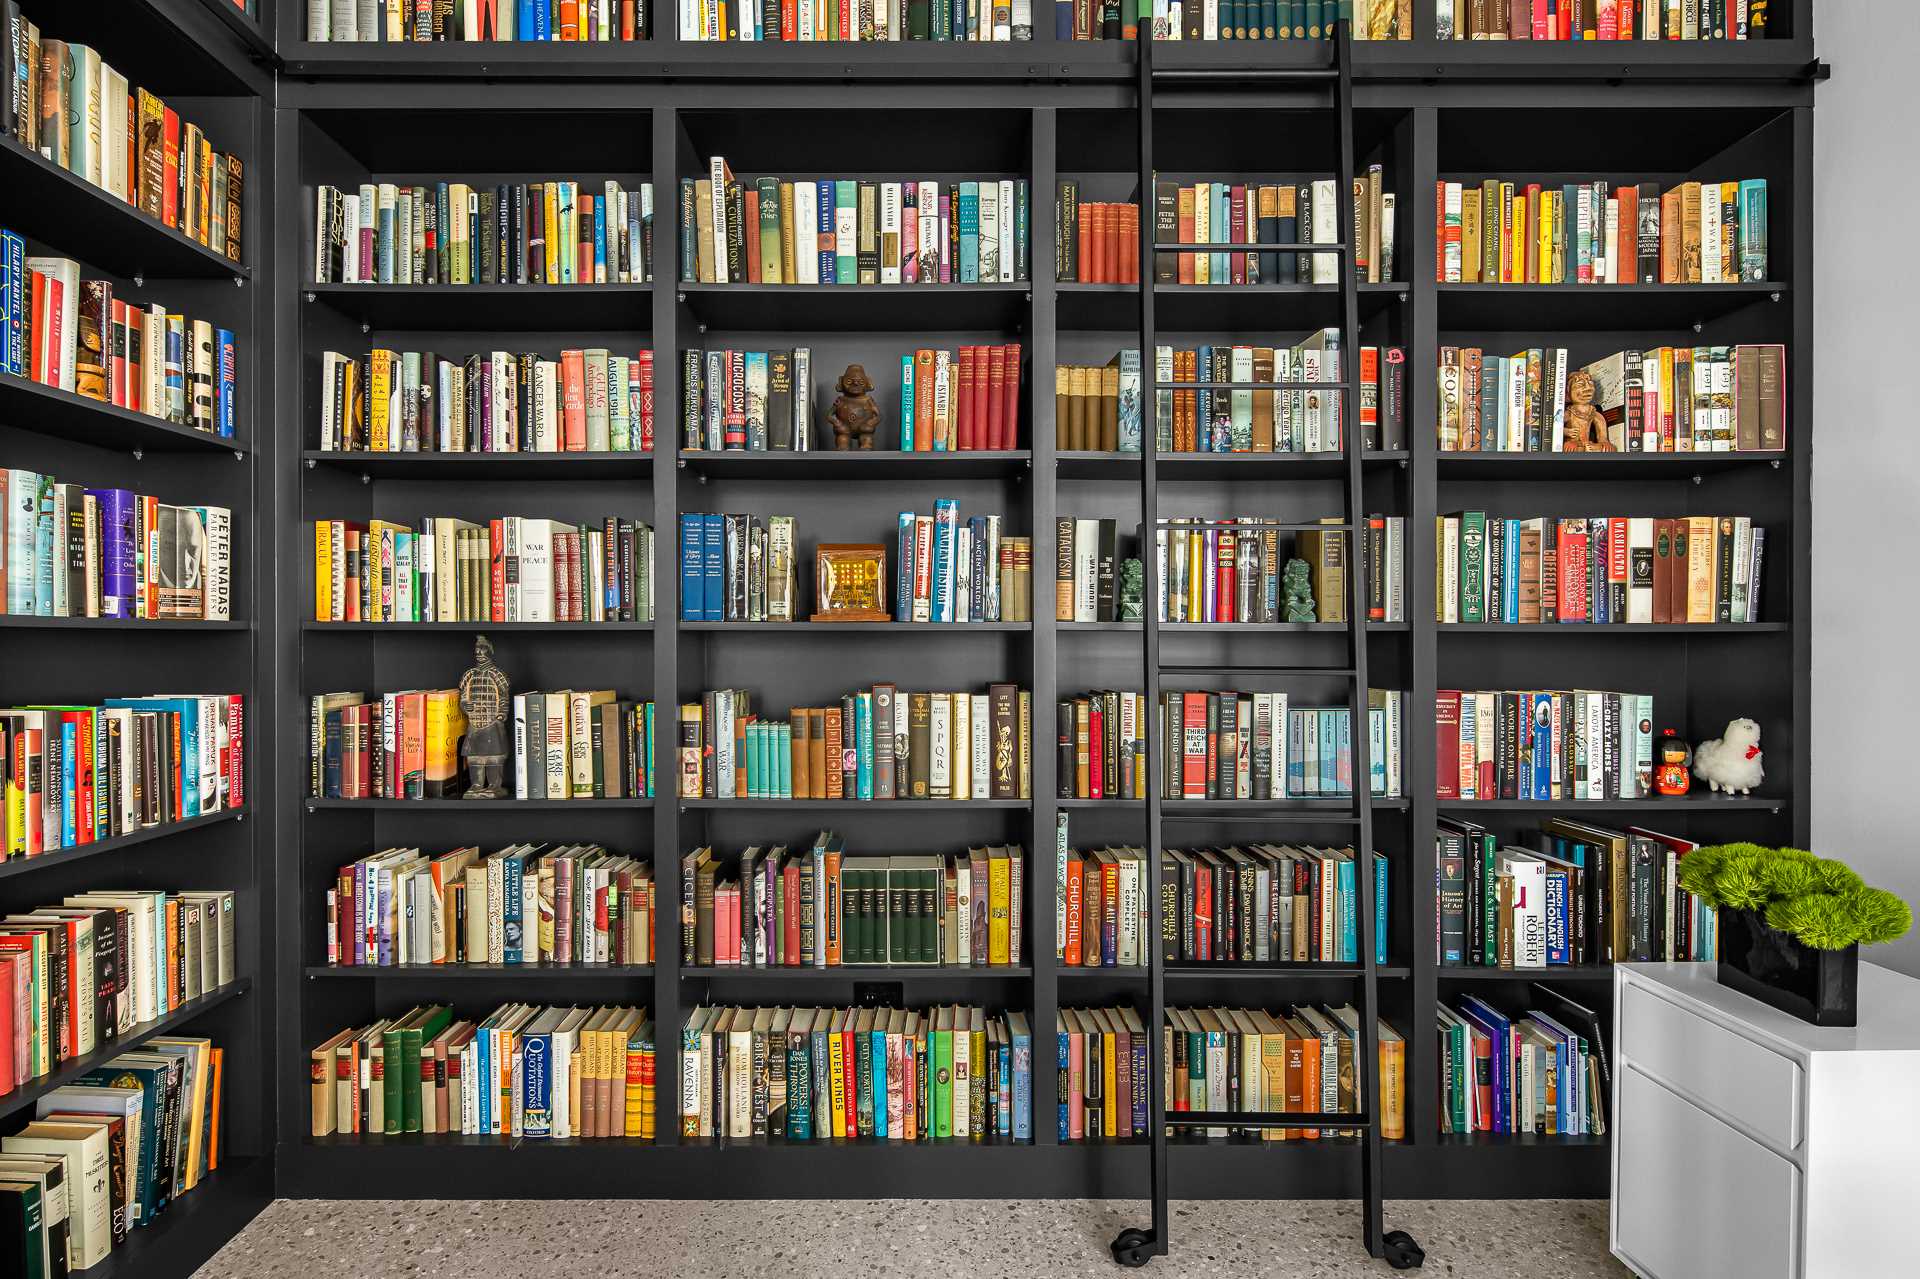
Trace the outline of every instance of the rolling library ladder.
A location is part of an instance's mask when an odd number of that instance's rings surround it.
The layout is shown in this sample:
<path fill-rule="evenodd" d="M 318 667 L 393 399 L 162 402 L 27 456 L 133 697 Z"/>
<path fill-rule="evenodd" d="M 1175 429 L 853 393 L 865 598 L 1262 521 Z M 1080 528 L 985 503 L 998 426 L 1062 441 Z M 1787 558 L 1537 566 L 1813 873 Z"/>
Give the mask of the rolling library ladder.
<path fill-rule="evenodd" d="M 1138 284 L 1139 348 L 1143 373 L 1141 476 L 1142 528 L 1189 528 L 1195 521 L 1161 519 L 1158 514 L 1156 337 L 1154 301 L 1155 252 L 1216 251 L 1304 252 L 1338 254 L 1341 298 L 1340 362 L 1338 382 L 1182 382 L 1180 390 L 1317 390 L 1339 396 L 1346 488 L 1346 519 L 1337 524 L 1254 521 L 1281 532 L 1328 531 L 1344 535 L 1348 663 L 1345 667 L 1282 665 L 1162 665 L 1160 655 L 1158 572 L 1144 573 L 1143 662 L 1148 706 L 1159 708 L 1163 679 L 1182 686 L 1210 675 L 1243 675 L 1272 680 L 1303 676 L 1337 676 L 1349 683 L 1351 813 L 1331 819 L 1352 825 L 1355 856 L 1365 860 L 1372 848 L 1367 653 L 1361 618 L 1367 606 L 1366 562 L 1359 535 L 1363 530 L 1362 450 L 1357 405 L 1358 332 L 1354 195 L 1354 127 L 1350 22 L 1337 22 L 1326 67 L 1155 69 L 1150 24 L 1142 22 L 1137 43 L 1138 193 L 1148 233 L 1141 238 Z M 1278 81 L 1305 83 L 1328 92 L 1338 124 L 1339 168 L 1336 206 L 1342 239 L 1336 243 L 1158 243 L 1155 221 L 1154 108 L 1156 90 L 1213 86 L 1245 88 Z M 1159 943 L 1151 946 L 1148 1025 L 1163 1030 L 1150 1036 L 1151 1228 L 1124 1230 L 1110 1245 L 1116 1263 L 1137 1267 L 1169 1250 L 1169 1128 L 1261 1129 L 1309 1127 L 1359 1133 L 1363 1247 L 1398 1270 L 1420 1267 L 1425 1255 L 1406 1231 L 1384 1231 L 1378 1052 L 1378 979 L 1374 935 L 1374 876 L 1357 873 L 1357 966 L 1341 966 L 1360 986 L 1356 1113 L 1189 1111 L 1167 1114 L 1165 1089 L 1165 951 Z M 1161 903 L 1161 831 L 1169 822 L 1271 824 L 1288 818 L 1271 800 L 1239 803 L 1233 812 L 1164 812 L 1160 733 L 1147 736 L 1147 837 L 1150 901 Z M 1149 539 L 1141 554 L 1149 554 L 1157 539 Z"/>

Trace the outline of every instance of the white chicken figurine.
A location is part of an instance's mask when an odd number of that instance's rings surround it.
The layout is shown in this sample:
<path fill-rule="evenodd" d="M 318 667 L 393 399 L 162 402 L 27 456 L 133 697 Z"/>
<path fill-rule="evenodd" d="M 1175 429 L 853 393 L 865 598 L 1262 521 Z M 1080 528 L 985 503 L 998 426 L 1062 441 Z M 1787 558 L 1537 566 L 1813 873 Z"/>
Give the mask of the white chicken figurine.
<path fill-rule="evenodd" d="M 1746 795 L 1763 782 L 1763 754 L 1759 744 L 1761 735 L 1760 726 L 1752 719 L 1740 718 L 1729 722 L 1721 738 L 1701 742 L 1695 750 L 1693 765 L 1695 774 L 1708 781 L 1712 791 Z"/>

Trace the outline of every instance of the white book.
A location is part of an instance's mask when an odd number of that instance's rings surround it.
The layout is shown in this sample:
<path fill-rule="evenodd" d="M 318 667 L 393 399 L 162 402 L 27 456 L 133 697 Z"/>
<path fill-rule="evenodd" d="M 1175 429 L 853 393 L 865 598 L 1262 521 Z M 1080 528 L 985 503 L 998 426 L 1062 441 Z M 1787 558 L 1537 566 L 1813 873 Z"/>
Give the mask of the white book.
<path fill-rule="evenodd" d="M 1074 523 L 1073 560 L 1073 620 L 1077 622 L 1090 622 L 1098 620 L 1098 563 L 1100 524 L 1099 519 L 1076 519 Z"/>
<path fill-rule="evenodd" d="M 929 791 L 936 798 L 950 798 L 952 785 L 951 775 L 952 751 L 953 705 L 950 697 L 936 693 L 930 697 L 929 766 Z"/>
<path fill-rule="evenodd" d="M 1700 217 L 1701 283 L 1711 284 L 1724 282 L 1721 271 L 1722 233 L 1721 205 L 1717 184 L 1702 184 L 1700 203 Z"/>
<path fill-rule="evenodd" d="M 931 181 L 924 181 L 919 184 L 918 207 L 920 221 L 916 243 L 920 258 L 918 279 L 923 284 L 939 282 L 939 266 L 941 245 L 938 183 Z"/>
<path fill-rule="evenodd" d="M 568 691 L 548 692 L 544 700 L 546 737 L 545 741 L 546 799 L 570 799 L 569 774 L 569 712 L 572 694 Z"/>
<path fill-rule="evenodd" d="M 951 798 L 958 800 L 973 798 L 972 783 L 973 777 L 971 740 L 973 735 L 972 700 L 968 694 L 956 693 L 951 696 Z"/>
<path fill-rule="evenodd" d="M 803 284 L 819 284 L 818 241 L 818 187 L 817 182 L 802 180 L 794 182 L 795 238 L 795 260 L 796 282 Z M 801 23 L 802 39 L 811 39 L 811 20 L 803 15 Z M 813 0 L 802 0 L 804 15 L 810 11 Z"/>
<path fill-rule="evenodd" d="M 998 182 L 986 181 L 978 184 L 978 231 L 979 279 L 983 282 L 998 280 L 1000 271 L 999 252 L 999 224 L 1000 216 Z"/>
<path fill-rule="evenodd" d="M 1002 282 L 1012 282 L 1015 277 L 1015 232 L 1016 214 L 1014 184 L 1011 179 L 1003 179 L 999 182 L 998 261 L 999 268 L 998 279 Z"/>
<path fill-rule="evenodd" d="M 127 79 L 103 61 L 100 65 L 100 102 L 102 133 L 102 184 L 109 193 L 124 202 L 132 202 L 132 193 L 129 188 L 128 160 L 130 143 L 128 116 L 128 101 L 129 89 Z"/>
<path fill-rule="evenodd" d="M 1514 967 L 1518 969 L 1542 968 L 1546 967 L 1545 888 L 1545 863 L 1535 856 L 1518 849 L 1502 848 L 1497 856 L 1499 873 L 1510 876 L 1513 882 L 1511 911 Z"/>
<path fill-rule="evenodd" d="M 529 799 L 528 752 L 523 748 L 527 735 L 527 712 L 526 693 L 513 694 L 512 705 L 512 734 L 514 769 L 514 797 L 518 800 Z"/>
<path fill-rule="evenodd" d="M 882 182 L 879 191 L 880 244 L 879 280 L 881 284 L 901 284 L 901 185 L 896 182 Z"/>
<path fill-rule="evenodd" d="M 1631 624 L 1646 624 L 1652 622 L 1653 568 L 1654 556 L 1653 519 L 1645 517 L 1628 518 L 1628 551 L 1627 622 Z"/>
<path fill-rule="evenodd" d="M 551 551 L 554 522 L 546 519 L 524 518 L 519 520 L 519 620 L 530 622 L 549 622 L 554 620 Z"/>
<path fill-rule="evenodd" d="M 708 175 L 711 187 L 711 213 L 713 222 L 712 241 L 710 252 L 714 283 L 728 283 L 726 259 L 727 196 L 726 187 L 730 171 L 723 157 L 715 156 L 710 159 Z M 749 6 L 745 12 L 751 13 L 753 7 Z"/>
<path fill-rule="evenodd" d="M 1732 572 L 1730 621 L 1740 623 L 1750 622 L 1751 577 L 1752 573 L 1752 519 L 1747 516 L 1735 517 L 1734 552 Z"/>

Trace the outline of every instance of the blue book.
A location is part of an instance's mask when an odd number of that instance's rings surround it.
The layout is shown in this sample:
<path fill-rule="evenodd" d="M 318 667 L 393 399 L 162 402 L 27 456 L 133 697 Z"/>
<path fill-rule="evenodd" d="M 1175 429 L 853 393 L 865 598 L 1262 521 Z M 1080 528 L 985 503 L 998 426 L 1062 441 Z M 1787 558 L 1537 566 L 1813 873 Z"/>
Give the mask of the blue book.
<path fill-rule="evenodd" d="M 24 240 L 12 230 L 0 229 L 0 319 L 4 319 L 4 329 L 0 329 L 0 371 L 24 377 L 29 371 L 25 347 L 25 331 L 28 303 Z"/>
<path fill-rule="evenodd" d="M 1738 255 L 1740 279 L 1746 282 L 1763 282 L 1767 280 L 1769 267 L 1768 196 L 1767 179 L 1748 179 L 1740 182 L 1738 198 Z"/>
<path fill-rule="evenodd" d="M 1072 0 L 1056 0 L 1055 13 L 1055 39 L 1064 43 L 1074 40 L 1074 12 Z M 1068 1135 L 1063 1126 L 1060 1136 L 1062 1142 L 1067 1141 Z"/>
<path fill-rule="evenodd" d="M 1387 948 L 1389 871 L 1387 858 L 1383 855 L 1376 854 L 1374 858 L 1375 881 L 1374 888 L 1374 937 L 1375 963 L 1383 965 L 1387 963 Z"/>
<path fill-rule="evenodd" d="M 856 798 L 867 802 L 873 799 L 874 730 L 872 711 L 872 693 L 862 692 L 855 696 L 857 783 Z"/>
<path fill-rule="evenodd" d="M 830 1083 L 828 1075 L 829 1051 L 827 1045 L 827 1032 L 819 1026 L 820 1018 L 816 1017 L 816 1028 L 810 1036 L 811 1067 L 810 1076 L 815 1085 L 816 1101 L 811 1113 L 818 1118 L 810 1137 L 830 1138 L 832 1134 L 832 1117 L 828 1108 L 830 1104 Z"/>
<path fill-rule="evenodd" d="M 978 283 L 978 182 L 964 181 L 959 184 L 957 223 L 959 227 L 959 260 L 956 264 L 955 274 L 959 283 Z"/>
<path fill-rule="evenodd" d="M 1032 1048 L 1031 1035 L 1025 1015 L 1017 1012 L 1010 1012 L 1007 1020 L 1012 1049 L 1009 1055 L 1012 1097 L 1011 1133 L 1015 1140 L 1023 1141 L 1030 1140 L 1032 1135 L 1032 1109 L 1031 1094 Z"/>
<path fill-rule="evenodd" d="M 914 511 L 899 512 L 894 615 L 896 621 L 907 622 L 912 620 L 916 566 L 917 520 Z"/>
<path fill-rule="evenodd" d="M 521 1041 L 521 1102 L 523 1118 L 523 1136 L 527 1138 L 546 1138 L 552 1136 L 552 1038 L 550 1033 L 524 1035 Z"/>
<path fill-rule="evenodd" d="M 1151 1077 L 1150 1070 L 1149 1046 L 1144 1035 L 1135 1034 L 1131 1041 L 1132 1069 L 1131 1090 L 1132 1112 L 1135 1133 L 1143 1132 L 1148 1124 L 1148 1105 L 1147 1082 Z"/>
<path fill-rule="evenodd" d="M 1377 796 L 1387 795 L 1386 720 L 1384 709 L 1369 708 L 1368 717 L 1369 759 L 1369 794 Z"/>
<path fill-rule="evenodd" d="M 957 501 L 952 499 L 936 500 L 932 577 L 931 622 L 940 623 L 953 621 L 953 563 L 955 535 L 957 524 Z"/>
<path fill-rule="evenodd" d="M 704 548 L 704 595 L 702 621 L 724 621 L 725 579 L 725 518 L 723 514 L 709 513 L 702 516 L 705 529 Z"/>
<path fill-rule="evenodd" d="M 608 278 L 607 272 L 608 212 L 604 194 L 592 196 L 593 214 L 594 256 L 593 270 L 590 277 L 592 282 L 605 282 Z"/>
<path fill-rule="evenodd" d="M 835 206 L 835 183 L 830 181 L 817 182 L 817 223 L 821 246 L 818 250 L 818 279 L 821 284 L 836 284 L 836 248 L 827 246 L 833 243 L 835 228 L 834 214 Z"/>
<path fill-rule="evenodd" d="M 792 799 L 791 759 L 792 731 L 790 723 L 781 723 L 778 727 L 779 740 L 775 743 L 775 764 L 778 777 L 776 792 L 777 798 Z"/>
<path fill-rule="evenodd" d="M 1212 451 L 1212 392 L 1204 388 L 1193 393 L 1196 397 L 1196 432 L 1198 450 L 1204 452 Z M 1204 381 L 1211 380 L 1212 349 L 1210 345 L 1202 345 L 1196 353 L 1197 380 Z"/>
<path fill-rule="evenodd" d="M 987 546 L 987 522 L 984 516 L 969 517 L 969 564 L 964 567 L 968 575 L 968 614 L 964 621 L 977 623 L 985 620 L 986 589 L 988 566 L 986 562 Z"/>
<path fill-rule="evenodd" d="M 534 39 L 543 42 L 549 41 L 553 38 L 551 26 L 551 10 L 549 5 L 541 0 L 534 0 Z"/>
<path fill-rule="evenodd" d="M 1490 1038 L 1492 1050 L 1490 1054 L 1492 1107 L 1491 1125 L 1493 1132 L 1511 1132 L 1513 1128 L 1510 1081 L 1512 1070 L 1510 1051 L 1511 1024 L 1508 1018 L 1476 996 L 1464 996 L 1457 1011 L 1464 1021 Z M 1473 1057 L 1469 1043 L 1468 1064 L 1472 1067 Z"/>
<path fill-rule="evenodd" d="M 1030 233 L 1030 210 L 1029 185 L 1027 179 L 1017 179 L 1014 184 L 1015 194 L 1015 216 L 1014 249 L 1016 255 L 1013 270 L 1013 277 L 1016 282 L 1026 282 L 1028 278 L 1027 269 Z"/>
<path fill-rule="evenodd" d="M 887 1060 L 886 1033 L 881 1030 L 870 1032 L 871 1083 L 874 1097 L 872 1134 L 879 1139 L 888 1136 L 887 1074 L 886 1065 Z"/>
<path fill-rule="evenodd" d="M 76 802 L 78 794 L 77 757 L 78 748 L 77 725 L 70 721 L 60 723 L 61 748 L 60 777 L 61 795 L 60 799 L 61 847 L 68 848 L 77 845 L 77 823 Z"/>
<path fill-rule="evenodd" d="M 1305 794 L 1305 762 L 1304 745 L 1308 712 L 1295 709 L 1288 714 L 1286 758 L 1286 794 L 1290 797 L 1299 797 Z"/>
<path fill-rule="evenodd" d="M 1357 896 L 1356 867 L 1352 857 L 1343 857 L 1336 862 L 1336 886 L 1335 899 L 1338 916 L 1337 924 L 1340 963 L 1358 963 L 1357 916 Z"/>
<path fill-rule="evenodd" d="M 181 818 L 200 816 L 200 795 L 199 772 L 200 748 L 199 702 L 197 698 L 150 697 L 146 698 L 106 698 L 101 705 L 111 708 L 123 707 L 179 715 L 181 740 L 180 751 L 182 806 Z"/>
<path fill-rule="evenodd" d="M 1070 1102 L 1069 1089 L 1061 1086 L 1058 1090 L 1058 1124 L 1057 1135 L 1059 1143 L 1064 1144 L 1070 1142 Z M 1069 1032 L 1062 1030 L 1057 1033 L 1057 1061 L 1062 1064 L 1061 1068 L 1063 1072 L 1068 1068 L 1064 1065 L 1070 1061 L 1071 1039 Z"/>
<path fill-rule="evenodd" d="M 516 38 L 520 41 L 530 41 L 535 39 L 535 9 L 537 0 L 517 0 L 515 31 Z M 544 0 L 537 1 L 544 7 Z"/>
<path fill-rule="evenodd" d="M 1510 624 L 1518 622 L 1518 591 L 1520 572 L 1520 533 L 1522 521 L 1508 518 L 1504 522 L 1501 621 Z"/>
<path fill-rule="evenodd" d="M 476 1052 L 479 1080 L 492 1080 L 498 1077 L 493 1067 L 492 1054 L 494 1031 L 490 1028 L 482 1028 L 476 1035 L 474 1041 Z M 478 1131 L 483 1134 L 491 1134 L 493 1104 L 497 1095 L 497 1089 L 490 1087 L 478 1087 L 475 1094 L 478 1101 Z"/>
<path fill-rule="evenodd" d="M 1533 699 L 1532 730 L 1533 734 L 1532 779 L 1530 799 L 1547 800 L 1551 798 L 1551 723 L 1552 695 L 1548 693 L 1535 693 Z"/>
<path fill-rule="evenodd" d="M 810 1053 L 806 1047 L 795 1048 L 790 1046 L 786 1049 L 787 1109 L 787 1121 L 786 1134 L 789 1140 L 808 1140 L 811 1136 L 811 1096 Z"/>
<path fill-rule="evenodd" d="M 915 416 L 915 361 L 912 352 L 901 356 L 901 404 L 899 448 L 908 453 L 914 450 Z"/>
<path fill-rule="evenodd" d="M 215 335 L 216 355 L 219 363 L 216 390 L 215 423 L 218 435 L 223 438 L 234 438 L 236 431 L 236 356 L 233 332 L 218 328 Z"/>
<path fill-rule="evenodd" d="M 835 258 L 832 282 L 850 286 L 857 284 L 858 278 L 856 254 L 857 244 L 853 233 L 843 234 L 839 221 L 839 211 L 848 210 L 847 226 L 857 227 L 857 180 L 838 180 L 821 185 L 832 188 L 832 202 L 831 215 L 822 219 L 822 226 L 834 228 L 834 248 Z"/>

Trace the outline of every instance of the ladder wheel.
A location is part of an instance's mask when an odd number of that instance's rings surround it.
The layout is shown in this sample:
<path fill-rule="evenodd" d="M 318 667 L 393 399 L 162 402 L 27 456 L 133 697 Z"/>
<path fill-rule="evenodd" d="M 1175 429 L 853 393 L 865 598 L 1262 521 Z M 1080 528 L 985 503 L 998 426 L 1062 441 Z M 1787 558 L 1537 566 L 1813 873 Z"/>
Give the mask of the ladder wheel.
<path fill-rule="evenodd" d="M 1154 1239 L 1151 1233 L 1137 1228 L 1130 1228 L 1120 1233 L 1111 1243 L 1110 1248 L 1115 1262 L 1120 1265 L 1135 1268 L 1144 1267 L 1155 1254 L 1153 1249 Z"/>
<path fill-rule="evenodd" d="M 1383 1240 L 1383 1257 L 1393 1269 L 1400 1270 L 1420 1268 L 1424 1261 L 1424 1252 L 1406 1231 L 1396 1230 L 1385 1233 Z"/>

